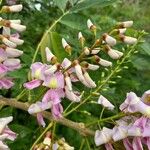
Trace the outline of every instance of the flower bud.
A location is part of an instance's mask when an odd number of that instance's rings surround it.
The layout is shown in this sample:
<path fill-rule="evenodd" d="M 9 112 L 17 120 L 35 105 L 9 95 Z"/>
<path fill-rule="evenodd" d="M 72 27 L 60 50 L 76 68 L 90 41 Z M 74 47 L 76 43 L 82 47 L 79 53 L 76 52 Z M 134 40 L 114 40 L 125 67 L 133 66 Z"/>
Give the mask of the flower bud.
<path fill-rule="evenodd" d="M 126 32 L 126 28 L 122 28 L 124 29 L 118 29 L 118 33 L 120 34 L 124 34 Z"/>
<path fill-rule="evenodd" d="M 7 67 L 9 67 L 7 68 L 11 71 L 15 69 L 19 69 L 21 67 L 20 64 L 20 60 L 19 59 L 15 59 L 11 58 L 6 60 L 2 63 Z"/>
<path fill-rule="evenodd" d="M 84 74 L 83 74 L 86 82 L 89 84 L 91 88 L 95 88 L 96 86 L 95 82 L 94 82 L 86 71 L 84 71 Z"/>
<path fill-rule="evenodd" d="M 107 34 L 106 32 L 103 36 L 103 40 L 110 46 L 112 46 L 116 45 L 116 39 L 115 39 Z"/>
<path fill-rule="evenodd" d="M 82 62 L 83 67 L 85 67 L 87 69 L 91 70 L 95 70 L 99 69 L 99 66 L 97 65 L 91 64 L 86 62 Z"/>
<path fill-rule="evenodd" d="M 53 63 L 54 65 L 57 61 L 57 58 L 56 58 L 48 47 L 46 47 L 45 50 L 46 56 L 46 60 Z"/>
<path fill-rule="evenodd" d="M 24 42 L 25 41 L 18 38 L 10 36 L 9 39 L 10 41 L 18 45 L 22 45 Z"/>
<path fill-rule="evenodd" d="M 4 12 L 20 12 L 22 10 L 23 6 L 20 4 L 21 5 L 17 5 L 7 6 L 3 6 L 1 11 Z"/>
<path fill-rule="evenodd" d="M 127 137 L 128 136 L 127 131 L 127 127 L 121 126 L 115 126 L 113 129 L 113 136 L 112 137 L 115 142 L 123 139 Z"/>
<path fill-rule="evenodd" d="M 69 77 L 68 73 L 65 73 L 65 81 L 66 85 L 71 92 L 72 90 L 72 85 L 70 77 Z"/>
<path fill-rule="evenodd" d="M 104 107 L 110 110 L 113 110 L 114 109 L 114 105 L 113 105 L 103 96 L 101 94 L 98 100 L 98 104 L 100 104 Z"/>
<path fill-rule="evenodd" d="M 89 48 L 85 47 L 84 49 L 84 53 L 85 55 L 89 55 L 90 53 L 90 52 Z"/>
<path fill-rule="evenodd" d="M 44 139 L 43 144 L 46 145 L 50 146 L 51 144 L 51 133 L 49 132 L 47 132 L 46 137 Z"/>
<path fill-rule="evenodd" d="M 100 48 L 94 48 L 91 52 L 91 54 L 95 55 L 99 53 L 100 52 Z"/>
<path fill-rule="evenodd" d="M 85 40 L 85 39 L 80 31 L 78 34 L 78 39 L 83 47 Z"/>
<path fill-rule="evenodd" d="M 109 56 L 113 59 L 118 59 L 123 56 L 123 53 L 113 49 L 110 48 L 112 47 L 106 46 L 105 48 Z"/>
<path fill-rule="evenodd" d="M 68 44 L 64 38 L 62 38 L 62 43 L 63 47 L 66 51 L 66 52 L 70 54 L 68 55 L 71 55 L 72 49 L 70 45 Z"/>
<path fill-rule="evenodd" d="M 96 146 L 101 146 L 99 145 L 105 144 L 110 142 L 112 138 L 112 130 L 108 128 L 104 127 L 103 128 L 100 132 L 98 129 L 95 133 L 94 141 L 95 141 Z"/>
<path fill-rule="evenodd" d="M 12 23 L 19 24 L 21 24 L 21 20 L 19 19 L 15 20 L 8 20 Z"/>
<path fill-rule="evenodd" d="M 149 90 L 145 92 L 144 93 L 141 98 L 141 99 L 145 104 L 150 105 L 150 90 Z"/>
<path fill-rule="evenodd" d="M 120 38 L 124 43 L 129 44 L 135 44 L 137 41 L 137 39 L 132 37 L 121 35 L 120 34 Z"/>
<path fill-rule="evenodd" d="M 133 21 L 124 21 L 126 22 L 122 22 L 118 24 L 119 27 L 126 28 L 131 27 L 133 25 Z"/>
<path fill-rule="evenodd" d="M 10 27 L 14 29 L 19 32 L 24 32 L 22 31 L 26 30 L 26 26 L 14 23 L 11 23 L 10 21 Z"/>
<path fill-rule="evenodd" d="M 23 51 L 20 51 L 20 50 L 8 47 L 7 46 L 5 50 L 6 52 L 8 57 L 18 57 L 22 55 L 23 53 Z"/>
<path fill-rule="evenodd" d="M 66 69 L 71 66 L 72 63 L 71 62 L 68 58 L 64 58 L 64 59 L 61 65 L 64 69 Z"/>
<path fill-rule="evenodd" d="M 45 71 L 45 75 L 50 75 L 57 71 L 57 70 L 59 66 L 59 64 L 57 63 L 53 65 L 51 67 Z"/>
<path fill-rule="evenodd" d="M 17 45 L 11 41 L 6 38 L 7 37 L 1 36 L 0 37 L 0 38 L 4 44 L 8 46 L 9 47 L 15 48 Z"/>
<path fill-rule="evenodd" d="M 90 19 L 87 20 L 87 25 L 89 29 L 95 33 L 96 33 L 96 26 L 92 23 Z"/>
<path fill-rule="evenodd" d="M 105 60 L 101 58 L 96 55 L 95 54 L 94 58 L 97 63 L 105 67 L 107 67 L 112 66 L 112 62 Z"/>

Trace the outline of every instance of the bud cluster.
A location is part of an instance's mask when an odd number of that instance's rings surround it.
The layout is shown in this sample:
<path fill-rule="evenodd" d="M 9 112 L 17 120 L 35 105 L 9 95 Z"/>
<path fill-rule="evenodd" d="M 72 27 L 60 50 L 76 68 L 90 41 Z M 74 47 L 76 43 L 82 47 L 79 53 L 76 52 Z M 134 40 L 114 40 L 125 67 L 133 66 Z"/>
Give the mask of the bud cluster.
<path fill-rule="evenodd" d="M 97 130 L 95 133 L 95 142 L 97 146 L 99 146 L 103 144 L 105 144 L 105 148 L 108 150 L 114 150 L 113 145 L 113 143 L 122 140 L 123 143 L 126 149 L 134 150 L 134 149 L 138 150 L 142 150 L 143 149 L 143 145 L 145 145 L 150 149 L 150 123 L 150 90 L 149 90 L 145 92 L 141 98 L 137 97 L 135 93 L 131 92 L 126 94 L 128 95 L 127 96 L 125 100 L 120 106 L 120 110 L 125 113 L 140 113 L 143 115 L 135 115 L 137 116 L 130 115 L 122 118 L 117 121 L 116 120 L 116 125 L 112 129 L 105 127 L 102 128 L 102 130 Z M 104 104 L 105 108 L 108 103 L 110 108 L 110 106 L 111 106 L 107 99 L 107 103 L 106 103 L 106 98 L 105 100 L 102 96 L 101 100 L 105 101 L 105 106 Z"/>
<path fill-rule="evenodd" d="M 19 32 L 21 32 L 25 30 L 27 26 L 21 25 L 21 20 L 7 20 L 0 17 L 0 30 L 1 28 L 0 35 L 0 89 L 7 89 L 11 88 L 14 84 L 12 80 L 14 80 L 13 79 L 6 76 L 7 74 L 8 73 L 15 70 L 21 68 L 20 61 L 17 57 L 21 56 L 23 53 L 24 52 L 16 48 L 18 45 L 22 45 L 24 42 L 20 37 Z M 13 5 L 11 6 L 3 6 L 0 12 L 3 13 L 20 12 L 22 9 L 22 5 Z"/>
<path fill-rule="evenodd" d="M 8 139 L 12 141 L 14 141 L 16 138 L 16 133 L 15 133 L 9 129 L 7 125 L 13 120 L 13 118 L 11 115 L 10 117 L 0 118 L 0 149 L 3 150 L 8 150 L 9 149 L 8 146 L 3 142 Z"/>
<path fill-rule="evenodd" d="M 78 33 L 78 39 L 83 48 L 79 57 L 72 61 L 66 58 L 60 63 L 57 58 L 47 46 L 45 50 L 46 57 L 48 64 L 44 64 L 40 62 L 36 62 L 31 65 L 31 76 L 32 80 L 24 84 L 27 89 L 31 90 L 38 87 L 42 85 L 42 86 L 47 87 L 47 91 L 44 96 L 41 102 L 37 102 L 31 105 L 28 111 L 32 114 L 36 113 L 39 124 L 45 127 L 45 124 L 41 112 L 45 110 L 50 109 L 54 118 L 62 117 L 63 108 L 61 104 L 62 98 L 66 97 L 68 99 L 74 102 L 80 102 L 82 95 L 79 91 L 75 91 L 73 87 L 73 82 L 81 82 L 85 86 L 89 88 L 94 88 L 97 86 L 90 76 L 88 72 L 90 70 L 96 71 L 95 70 L 99 69 L 99 66 L 107 67 L 112 66 L 112 62 L 103 59 L 99 57 L 99 53 L 102 49 L 107 52 L 110 57 L 114 59 L 118 59 L 122 57 L 124 53 L 118 51 L 111 48 L 116 44 L 116 39 L 112 37 L 106 33 L 102 35 L 102 38 L 98 39 L 94 42 L 93 46 L 89 47 L 84 46 L 85 42 L 85 38 L 83 36 L 81 32 Z M 71 56 L 72 48 L 64 38 L 62 38 L 62 46 Z M 89 29 L 95 32 L 96 30 L 96 26 L 92 24 L 91 20 L 87 20 L 87 25 Z"/>
<path fill-rule="evenodd" d="M 53 141 L 53 144 L 52 141 L 51 132 L 47 132 L 45 137 L 42 143 L 36 145 L 33 149 L 34 150 L 51 150 L 49 149 L 56 150 L 74 150 L 74 147 L 71 146 L 67 143 L 66 142 L 64 138 L 63 138 Z"/>

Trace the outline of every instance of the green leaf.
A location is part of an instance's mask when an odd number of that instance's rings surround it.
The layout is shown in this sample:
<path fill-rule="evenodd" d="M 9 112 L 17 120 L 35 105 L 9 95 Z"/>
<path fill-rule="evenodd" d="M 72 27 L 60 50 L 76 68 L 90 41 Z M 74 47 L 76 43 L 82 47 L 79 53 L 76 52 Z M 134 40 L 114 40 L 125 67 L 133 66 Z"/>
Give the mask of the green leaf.
<path fill-rule="evenodd" d="M 61 61 L 66 57 L 68 56 L 67 52 L 65 52 L 64 48 L 62 46 L 62 38 L 58 33 L 54 32 L 50 32 L 50 44 L 51 42 L 50 47 L 52 51 L 58 59 L 60 61 Z"/>
<path fill-rule="evenodd" d="M 84 0 L 86 1 L 79 2 L 76 6 L 71 9 L 72 12 L 76 12 L 87 9 L 88 8 L 96 6 L 103 7 L 110 5 L 116 1 L 117 0 Z"/>
<path fill-rule="evenodd" d="M 85 30 L 87 28 L 86 23 L 86 22 L 88 18 L 86 16 L 78 14 L 70 14 L 64 17 L 63 18 L 60 22 L 65 25 L 71 28 L 79 30 Z"/>
<path fill-rule="evenodd" d="M 63 12 L 65 10 L 67 2 L 69 1 L 67 0 L 54 0 L 55 5 L 59 7 L 58 8 L 62 10 Z"/>
<path fill-rule="evenodd" d="M 150 55 L 150 44 L 148 43 L 144 43 L 139 46 L 144 50 L 144 52 L 149 55 Z"/>
<path fill-rule="evenodd" d="M 49 47 L 53 54 L 57 57 L 59 61 L 62 61 L 66 56 L 67 58 L 67 54 L 62 46 L 61 42 L 62 38 L 58 33 L 54 32 L 51 32 L 48 34 L 47 35 L 42 43 L 41 47 L 40 48 L 41 52 L 42 60 L 45 64 L 46 61 L 45 50 L 46 47 Z"/>

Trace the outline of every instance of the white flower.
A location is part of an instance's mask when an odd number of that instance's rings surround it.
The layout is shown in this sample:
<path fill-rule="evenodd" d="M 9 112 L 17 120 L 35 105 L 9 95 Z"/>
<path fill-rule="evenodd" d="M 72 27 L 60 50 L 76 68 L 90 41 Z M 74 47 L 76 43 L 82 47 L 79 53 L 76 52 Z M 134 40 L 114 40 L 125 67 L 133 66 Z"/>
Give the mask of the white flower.
<path fill-rule="evenodd" d="M 111 49 L 108 45 L 107 50 L 107 52 L 109 56 L 113 59 L 118 59 L 123 56 L 123 53 L 117 50 Z"/>
<path fill-rule="evenodd" d="M 9 10 L 12 12 L 20 12 L 22 10 L 23 6 L 21 4 L 19 5 L 15 5 L 9 6 Z"/>
<path fill-rule="evenodd" d="M 96 48 L 92 50 L 91 53 L 92 54 L 94 55 L 99 53 L 100 52 L 100 48 Z"/>
<path fill-rule="evenodd" d="M 98 100 L 98 104 L 100 104 L 104 107 L 110 110 L 113 110 L 114 109 L 114 105 L 113 105 L 103 96 L 101 94 Z"/>
<path fill-rule="evenodd" d="M 124 34 L 126 32 L 126 28 L 122 28 L 124 29 L 118 29 L 119 34 Z"/>
<path fill-rule="evenodd" d="M 98 65 L 89 64 L 88 62 L 88 69 L 92 70 L 96 70 L 100 68 L 99 67 Z"/>
<path fill-rule="evenodd" d="M 137 41 L 137 39 L 132 37 L 121 35 L 120 34 L 120 39 L 127 44 L 135 44 Z"/>
<path fill-rule="evenodd" d="M 0 135 L 2 133 L 4 129 L 7 125 L 8 124 L 13 120 L 13 117 L 11 115 L 10 117 L 0 118 Z"/>
<path fill-rule="evenodd" d="M 105 60 L 101 58 L 100 59 L 98 63 L 103 66 L 106 67 L 112 66 L 112 62 Z"/>
<path fill-rule="evenodd" d="M 26 30 L 26 26 L 14 23 L 10 23 L 10 27 L 14 29 L 19 32 L 23 32 L 22 31 Z"/>
<path fill-rule="evenodd" d="M 19 24 L 21 24 L 21 20 L 19 19 L 15 20 L 8 20 L 12 23 Z"/>
<path fill-rule="evenodd" d="M 128 136 L 127 131 L 127 127 L 123 126 L 115 126 L 113 129 L 113 136 L 112 137 L 115 142 L 123 139 L 127 137 Z"/>
<path fill-rule="evenodd" d="M 22 45 L 24 42 L 24 40 L 19 39 L 15 37 L 10 36 L 9 39 L 10 41 L 18 45 Z"/>
<path fill-rule="evenodd" d="M 112 133 L 113 133 L 112 129 L 111 129 L 104 127 L 103 128 L 100 132 L 98 129 L 95 133 L 94 141 L 95 141 L 96 146 L 99 146 L 103 144 L 108 143 L 111 141 L 112 137 Z"/>
<path fill-rule="evenodd" d="M 71 92 L 72 90 L 72 85 L 70 77 L 67 75 L 65 77 L 65 81 L 66 85 Z"/>
<path fill-rule="evenodd" d="M 115 39 L 107 34 L 104 34 L 103 36 L 105 41 L 108 45 L 113 46 L 116 44 L 116 39 Z"/>
<path fill-rule="evenodd" d="M 13 42 L 4 37 L 2 37 L 2 42 L 9 47 L 15 48 L 17 45 Z"/>
<path fill-rule="evenodd" d="M 125 29 L 126 28 L 131 27 L 133 25 L 133 21 L 126 21 L 121 23 Z"/>
<path fill-rule="evenodd" d="M 85 70 L 84 75 L 85 81 L 88 83 L 91 88 L 95 88 L 96 86 L 95 82 L 94 82 L 86 71 Z"/>
<path fill-rule="evenodd" d="M 85 55 L 89 55 L 90 54 L 90 50 L 86 47 L 84 49 L 84 53 Z"/>
<path fill-rule="evenodd" d="M 8 47 L 7 46 L 5 50 L 6 52 L 8 57 L 18 57 L 22 55 L 23 53 L 23 51 L 20 51 L 20 50 Z"/>
<path fill-rule="evenodd" d="M 74 102 L 79 102 L 81 98 L 81 96 L 77 96 L 74 92 L 69 90 L 67 85 L 66 87 L 65 85 L 65 94 L 68 99 Z"/>

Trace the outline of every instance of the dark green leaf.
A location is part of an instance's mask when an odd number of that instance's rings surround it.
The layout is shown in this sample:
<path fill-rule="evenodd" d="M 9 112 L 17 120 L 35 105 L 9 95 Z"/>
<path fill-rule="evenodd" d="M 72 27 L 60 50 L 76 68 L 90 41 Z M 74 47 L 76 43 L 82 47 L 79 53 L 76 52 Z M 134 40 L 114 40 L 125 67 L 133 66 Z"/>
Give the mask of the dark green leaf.
<path fill-rule="evenodd" d="M 57 7 L 63 11 L 65 10 L 67 2 L 69 1 L 67 0 L 54 0 L 54 4 L 55 2 L 56 6 L 59 6 Z"/>
<path fill-rule="evenodd" d="M 103 7 L 110 5 L 116 1 L 117 0 L 86 0 L 82 2 L 79 2 L 76 6 L 71 9 L 72 12 L 76 12 L 87 9 L 88 8 L 96 6 Z"/>

